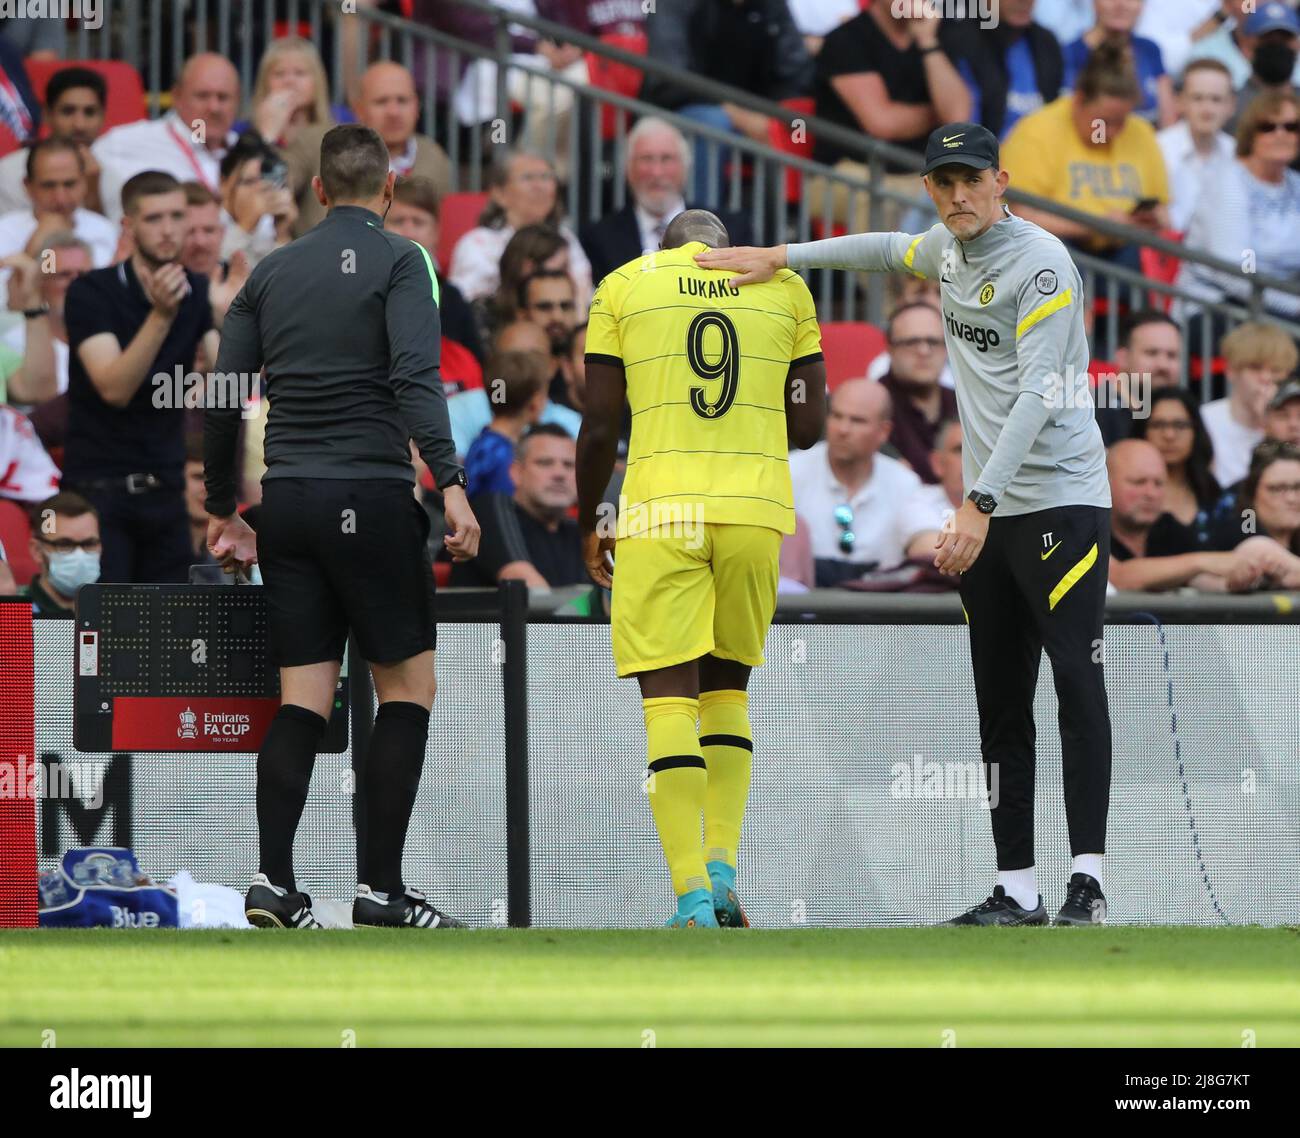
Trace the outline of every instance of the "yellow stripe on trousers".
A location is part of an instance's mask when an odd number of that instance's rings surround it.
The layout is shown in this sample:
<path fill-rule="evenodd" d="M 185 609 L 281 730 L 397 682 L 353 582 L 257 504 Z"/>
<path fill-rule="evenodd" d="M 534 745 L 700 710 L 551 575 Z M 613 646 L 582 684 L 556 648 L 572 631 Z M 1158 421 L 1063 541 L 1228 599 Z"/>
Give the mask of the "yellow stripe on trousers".
<path fill-rule="evenodd" d="M 1053 610 L 1070 589 L 1083 577 L 1096 562 L 1098 554 L 1098 547 L 1095 542 L 1090 549 L 1065 575 L 1052 590 L 1049 596 L 1049 610 Z"/>

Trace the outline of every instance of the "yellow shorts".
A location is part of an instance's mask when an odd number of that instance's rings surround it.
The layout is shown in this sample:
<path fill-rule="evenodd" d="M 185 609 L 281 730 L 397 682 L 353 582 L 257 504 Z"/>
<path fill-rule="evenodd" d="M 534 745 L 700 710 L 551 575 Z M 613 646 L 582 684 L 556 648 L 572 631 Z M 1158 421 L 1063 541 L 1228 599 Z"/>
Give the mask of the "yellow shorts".
<path fill-rule="evenodd" d="M 775 609 L 782 533 L 770 528 L 735 524 L 704 524 L 693 536 L 642 536 L 620 539 L 616 545 L 611 614 L 611 641 L 619 677 L 683 663 L 710 654 L 754 667 L 763 664 L 763 644 Z"/>

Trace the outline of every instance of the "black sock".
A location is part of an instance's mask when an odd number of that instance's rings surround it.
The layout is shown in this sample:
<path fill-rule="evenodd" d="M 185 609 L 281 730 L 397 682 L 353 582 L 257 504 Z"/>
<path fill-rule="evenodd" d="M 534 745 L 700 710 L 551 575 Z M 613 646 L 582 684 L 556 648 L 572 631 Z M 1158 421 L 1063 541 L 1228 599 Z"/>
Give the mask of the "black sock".
<path fill-rule="evenodd" d="M 417 703 L 391 701 L 380 704 L 369 743 L 365 766 L 366 824 L 365 862 L 361 879 L 375 891 L 388 893 L 390 897 L 400 896 L 404 888 L 401 871 L 402 853 L 423 765 L 430 713 Z"/>
<path fill-rule="evenodd" d="M 312 710 L 286 703 L 279 709 L 265 738 L 258 756 L 256 803 L 260 845 L 260 871 L 275 885 L 296 892 L 292 860 L 294 837 L 307 797 L 316 751 L 326 727 L 326 721 Z"/>

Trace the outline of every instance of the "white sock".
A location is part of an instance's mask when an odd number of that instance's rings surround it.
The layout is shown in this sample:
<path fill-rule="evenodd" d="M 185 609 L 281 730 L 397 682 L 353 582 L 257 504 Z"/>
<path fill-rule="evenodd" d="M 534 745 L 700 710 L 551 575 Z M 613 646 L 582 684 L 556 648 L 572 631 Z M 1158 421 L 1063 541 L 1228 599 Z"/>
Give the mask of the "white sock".
<path fill-rule="evenodd" d="M 1026 868 L 1012 871 L 999 871 L 997 875 L 997 884 L 1002 886 L 1009 897 L 1022 908 L 1030 910 L 1037 908 L 1040 899 L 1036 881 L 1035 867 L 1031 866 Z"/>
<path fill-rule="evenodd" d="M 1102 874 L 1103 854 L 1085 854 L 1076 856 L 1072 859 L 1072 873 L 1082 873 L 1093 877 L 1104 892 Z"/>

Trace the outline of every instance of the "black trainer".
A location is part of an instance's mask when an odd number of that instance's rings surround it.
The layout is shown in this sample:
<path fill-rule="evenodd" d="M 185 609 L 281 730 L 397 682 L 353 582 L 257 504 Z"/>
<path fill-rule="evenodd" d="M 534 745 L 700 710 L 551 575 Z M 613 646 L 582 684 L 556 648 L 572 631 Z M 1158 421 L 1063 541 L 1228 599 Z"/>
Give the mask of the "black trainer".
<path fill-rule="evenodd" d="M 324 928 L 315 918 L 312 912 L 312 902 L 310 896 L 301 892 L 288 892 L 273 886 L 264 874 L 259 873 L 254 878 L 246 897 L 245 914 L 250 924 L 260 928 L 284 928 L 319 929 Z"/>
<path fill-rule="evenodd" d="M 1073 873 L 1068 884 L 1066 900 L 1053 922 L 1055 926 L 1085 926 L 1106 924 L 1107 904 L 1098 881 L 1091 876 L 1083 873 Z"/>
<path fill-rule="evenodd" d="M 468 928 L 466 924 L 438 910 L 430 904 L 422 893 L 409 888 L 400 896 L 383 903 L 378 899 L 368 885 L 359 884 L 353 906 L 353 926 L 382 927 L 410 927 L 428 929 Z"/>
<path fill-rule="evenodd" d="M 1020 907 L 1015 901 L 1006 894 L 1004 887 L 997 885 L 989 899 L 957 917 L 941 924 L 948 926 L 993 926 L 1048 925 L 1049 920 L 1040 895 L 1037 907 L 1031 910 Z"/>

